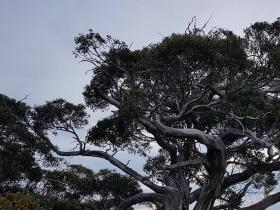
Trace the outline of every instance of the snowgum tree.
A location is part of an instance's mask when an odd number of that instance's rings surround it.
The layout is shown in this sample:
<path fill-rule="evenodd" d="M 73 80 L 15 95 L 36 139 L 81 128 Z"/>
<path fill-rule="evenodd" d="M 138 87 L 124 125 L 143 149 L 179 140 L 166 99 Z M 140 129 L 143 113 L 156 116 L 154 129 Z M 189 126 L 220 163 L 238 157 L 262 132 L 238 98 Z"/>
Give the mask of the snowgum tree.
<path fill-rule="evenodd" d="M 80 139 L 76 131 L 87 125 L 87 114 L 84 105 L 74 105 L 63 100 L 56 100 L 34 108 L 23 116 L 17 116 L 18 122 L 25 125 L 50 146 L 60 156 L 88 156 L 101 158 L 106 160 L 153 191 L 152 193 L 141 193 L 124 200 L 117 209 L 126 209 L 135 204 L 145 202 L 154 203 L 158 209 L 171 210 L 188 210 L 193 203 L 195 210 L 226 209 L 264 209 L 280 201 L 280 192 L 270 194 L 278 182 L 280 134 L 280 102 L 279 98 L 280 84 L 280 18 L 273 23 L 257 22 L 244 30 L 244 36 L 239 36 L 228 30 L 216 29 L 207 33 L 195 26 L 182 34 L 173 34 L 156 44 L 150 45 L 139 50 L 132 50 L 127 44 L 109 36 L 104 37 L 90 30 L 88 34 L 80 34 L 75 40 L 77 46 L 74 52 L 76 56 L 92 65 L 92 80 L 84 89 L 85 104 L 94 111 L 114 108 L 111 116 L 101 120 L 89 130 L 85 139 Z M 124 150 L 149 156 L 144 166 L 145 175 L 139 173 L 124 163 L 115 158 L 114 153 Z M 62 151 L 50 142 L 48 133 L 59 130 L 71 133 L 79 146 L 73 151 Z M 248 189 L 261 190 L 267 197 L 253 205 L 246 207 L 242 205 Z M 147 151 L 156 143 L 160 149 L 157 156 L 151 157 Z M 101 149 L 92 150 L 86 145 L 93 145 Z"/>

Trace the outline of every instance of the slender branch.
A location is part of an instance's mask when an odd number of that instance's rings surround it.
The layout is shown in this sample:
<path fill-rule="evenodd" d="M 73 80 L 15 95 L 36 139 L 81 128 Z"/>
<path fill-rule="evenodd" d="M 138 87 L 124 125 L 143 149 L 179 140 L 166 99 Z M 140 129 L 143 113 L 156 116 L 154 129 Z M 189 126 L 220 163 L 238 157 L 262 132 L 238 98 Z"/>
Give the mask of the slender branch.
<path fill-rule="evenodd" d="M 172 165 L 167 165 L 163 166 L 163 169 L 174 169 L 180 167 L 189 166 L 201 164 L 205 164 L 207 163 L 206 160 L 202 159 L 194 159 L 196 160 L 192 160 L 180 162 Z"/>
<path fill-rule="evenodd" d="M 177 121 L 175 120 L 180 120 L 183 116 L 187 116 L 191 114 L 194 111 L 198 109 L 205 108 L 212 109 L 210 110 L 217 111 L 212 107 L 220 102 L 219 98 L 218 100 L 211 101 L 211 102 L 207 104 L 197 105 L 193 106 L 191 109 L 187 110 L 188 105 L 195 102 L 199 100 L 200 98 L 200 97 L 198 98 L 193 100 L 185 104 L 178 115 L 172 116 L 167 117 L 163 116 L 163 120 L 168 122 Z"/>
<path fill-rule="evenodd" d="M 155 184 L 148 179 L 143 176 L 114 157 L 103 151 L 94 150 L 90 150 L 70 151 L 60 151 L 57 147 L 52 144 L 48 137 L 47 137 L 43 134 L 37 131 L 35 131 L 38 136 L 48 143 L 48 144 L 55 153 L 61 156 L 87 156 L 100 158 L 109 161 L 110 163 L 129 175 L 142 183 L 146 186 L 155 191 L 156 192 L 165 192 L 168 190 L 164 187 L 162 187 Z"/>
<path fill-rule="evenodd" d="M 214 210 L 223 209 L 232 209 L 234 205 L 238 204 L 243 197 L 244 197 L 247 192 L 248 188 L 253 184 L 250 182 L 249 182 L 237 193 L 238 194 L 229 200 L 223 199 L 222 197 L 219 199 L 226 201 L 227 203 L 228 204 L 221 205 L 214 207 Z"/>
<path fill-rule="evenodd" d="M 244 187 L 244 188 L 239 191 L 236 198 L 235 199 L 243 198 L 247 192 L 249 187 L 253 184 L 252 183 L 250 180 Z"/>
<path fill-rule="evenodd" d="M 250 206 L 242 208 L 239 209 L 241 210 L 262 210 L 266 209 L 271 206 L 279 202 L 280 202 L 280 192 L 279 192 L 277 193 L 276 193 L 272 195 L 266 197 L 262 200 Z"/>
<path fill-rule="evenodd" d="M 252 176 L 257 173 L 268 172 L 276 171 L 280 170 L 280 162 L 273 162 L 269 163 L 260 163 L 252 165 L 247 165 L 247 169 L 242 172 L 230 175 L 231 176 L 226 177 L 223 184 L 223 188 L 227 188 L 228 187 L 247 180 Z"/>
<path fill-rule="evenodd" d="M 205 91 L 203 91 L 200 96 L 184 104 L 182 108 L 180 109 L 180 113 L 178 115 L 169 117 L 164 117 L 162 118 L 166 121 L 172 121 L 180 119 L 186 112 L 187 111 L 187 107 L 193 103 L 197 102 L 198 101 L 205 95 Z M 179 105 L 178 102 L 176 103 L 178 108 Z"/>

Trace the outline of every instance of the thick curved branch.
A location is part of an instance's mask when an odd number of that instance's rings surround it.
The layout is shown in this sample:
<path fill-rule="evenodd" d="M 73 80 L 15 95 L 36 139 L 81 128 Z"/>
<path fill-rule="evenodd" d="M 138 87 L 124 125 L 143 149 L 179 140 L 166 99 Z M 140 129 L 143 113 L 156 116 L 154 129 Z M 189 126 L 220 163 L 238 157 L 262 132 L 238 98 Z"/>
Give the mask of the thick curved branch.
<path fill-rule="evenodd" d="M 196 204 L 194 208 L 196 210 L 212 209 L 216 199 L 220 194 L 222 189 L 222 185 L 224 180 L 224 175 L 226 171 L 226 163 L 224 150 L 219 150 L 215 148 L 215 149 L 212 147 L 208 147 L 207 153 L 206 156 L 207 163 L 205 166 L 205 168 L 208 174 L 203 185 L 202 189 Z"/>
<path fill-rule="evenodd" d="M 227 146 L 233 143 L 237 140 L 241 138 L 248 137 L 246 138 L 250 139 L 257 144 L 263 147 L 268 149 L 267 152 L 269 158 L 272 159 L 278 153 L 274 153 L 273 150 L 273 139 L 269 137 L 265 137 L 263 138 L 257 137 L 257 136 L 256 132 L 247 129 L 245 130 L 236 129 L 232 128 L 234 129 L 229 129 L 224 132 L 220 137 Z M 237 146 L 238 147 L 243 145 L 241 144 Z M 237 148 L 234 145 L 232 148 Z"/>
<path fill-rule="evenodd" d="M 149 132 L 157 132 L 175 137 L 198 137 L 201 141 L 201 143 L 212 147 L 216 147 L 216 149 L 225 151 L 224 150 L 224 146 L 222 142 L 219 137 L 215 136 L 212 136 L 207 134 L 202 131 L 195 129 L 185 129 L 173 128 L 163 125 L 160 121 L 158 117 L 156 121 L 151 122 L 151 121 L 142 117 L 137 118 L 141 124 L 142 123 L 146 128 Z M 110 96 L 106 95 L 105 93 L 100 90 L 96 88 L 95 90 L 104 100 L 120 109 L 121 103 Z M 216 100 L 215 103 L 217 103 Z"/>
<path fill-rule="evenodd" d="M 244 181 L 248 180 L 250 177 L 257 173 L 269 172 L 276 171 L 280 170 L 280 162 L 274 162 L 270 163 L 261 163 L 253 165 L 248 165 L 246 170 L 240 173 L 229 175 L 231 176 L 226 177 L 223 184 L 223 188 L 226 188 L 233 185 L 238 183 Z"/>
<path fill-rule="evenodd" d="M 157 202 L 161 202 L 164 198 L 164 196 L 160 194 L 154 193 L 142 193 L 135 195 L 131 197 L 130 197 L 121 203 L 116 209 L 117 210 L 126 210 L 133 205 L 136 204 L 144 202 L 153 202 L 153 203 Z"/>
<path fill-rule="evenodd" d="M 224 178 L 224 181 L 222 185 L 222 189 L 225 189 L 231 186 L 247 180 L 254 175 L 258 173 L 270 172 L 275 171 L 279 171 L 280 169 L 280 162 L 274 162 L 270 163 L 261 163 L 249 166 L 248 167 L 247 169 L 242 172 L 230 175 L 230 176 Z M 200 188 L 193 191 L 190 196 L 190 203 L 191 203 L 195 202 L 198 198 L 200 194 L 201 190 L 201 188 Z"/>
<path fill-rule="evenodd" d="M 257 203 L 247 207 L 241 208 L 239 209 L 242 210 L 264 210 L 273 205 L 279 202 L 280 202 L 280 192 L 276 193 L 272 195 L 266 197 L 262 200 L 258 202 Z"/>
<path fill-rule="evenodd" d="M 148 179 L 143 176 L 117 159 L 107 153 L 103 151 L 94 150 L 90 150 L 70 151 L 60 151 L 57 147 L 53 145 L 49 139 L 43 134 L 39 132 L 36 132 L 37 135 L 45 141 L 46 141 L 53 151 L 57 154 L 61 156 L 86 156 L 95 157 L 107 160 L 108 161 L 113 165 L 115 166 L 124 172 L 137 180 L 156 192 L 160 193 L 169 191 L 164 187 L 162 187 L 155 184 Z"/>
<path fill-rule="evenodd" d="M 233 128 L 231 129 L 227 129 L 224 133 L 220 135 L 220 137 L 224 142 L 227 145 L 229 145 L 240 138 L 244 137 L 248 137 L 249 138 L 253 141 L 262 146 L 266 148 L 268 148 L 272 146 L 272 145 L 270 142 L 273 140 L 270 138 L 261 138 L 257 137 L 255 132 L 252 131 L 247 129 L 246 130 L 242 130 Z"/>
<path fill-rule="evenodd" d="M 156 121 L 154 121 L 154 123 L 157 129 L 163 134 L 168 135 L 174 137 L 196 137 L 199 142 L 206 145 L 216 149 L 220 151 L 224 151 L 225 149 L 224 145 L 220 138 L 217 136 L 210 135 L 205 133 L 204 132 L 197 129 L 189 128 L 183 128 L 185 129 L 179 128 L 175 128 L 169 127 L 161 123 L 161 122 L 158 116 L 157 117 Z"/>
<path fill-rule="evenodd" d="M 230 145 L 239 139 L 246 136 L 246 135 L 243 131 L 243 130 L 232 128 L 230 129 L 226 129 L 225 132 L 220 135 L 220 137 L 223 141 L 225 145 Z"/>
<path fill-rule="evenodd" d="M 270 138 L 264 138 L 264 139 L 257 137 L 257 136 L 256 132 L 254 132 L 250 130 L 245 130 L 245 134 L 255 142 L 260 145 L 266 148 L 269 148 L 273 145 L 269 142 L 273 140 Z"/>
<path fill-rule="evenodd" d="M 99 96 L 112 105 L 116 106 L 115 107 L 119 108 L 121 107 L 121 103 L 112 97 L 106 94 L 101 90 L 97 88 L 93 89 L 98 93 Z"/>

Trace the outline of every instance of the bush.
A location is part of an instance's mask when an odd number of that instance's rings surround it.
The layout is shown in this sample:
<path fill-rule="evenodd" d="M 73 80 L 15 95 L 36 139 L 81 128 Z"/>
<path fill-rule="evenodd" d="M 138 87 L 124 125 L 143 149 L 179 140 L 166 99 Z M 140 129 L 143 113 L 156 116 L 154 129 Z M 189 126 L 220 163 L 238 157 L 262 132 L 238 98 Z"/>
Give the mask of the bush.
<path fill-rule="evenodd" d="M 94 210 L 96 209 L 92 206 L 93 205 L 80 203 L 76 201 L 65 200 L 59 199 L 53 197 L 47 196 L 40 196 L 38 197 L 40 205 L 41 206 L 45 208 L 43 209 L 50 210 Z"/>
<path fill-rule="evenodd" d="M 92 205 L 88 204 L 83 204 L 76 201 L 62 200 L 53 197 L 47 196 L 35 195 L 19 192 L 17 193 L 10 193 L 2 194 L 0 197 L 0 210 L 95 210 L 95 209 Z"/>
<path fill-rule="evenodd" d="M 26 194 L 20 193 L 9 193 L 2 195 L 0 198 L 0 210 L 47 210 L 40 206 L 38 200 L 31 196 Z"/>

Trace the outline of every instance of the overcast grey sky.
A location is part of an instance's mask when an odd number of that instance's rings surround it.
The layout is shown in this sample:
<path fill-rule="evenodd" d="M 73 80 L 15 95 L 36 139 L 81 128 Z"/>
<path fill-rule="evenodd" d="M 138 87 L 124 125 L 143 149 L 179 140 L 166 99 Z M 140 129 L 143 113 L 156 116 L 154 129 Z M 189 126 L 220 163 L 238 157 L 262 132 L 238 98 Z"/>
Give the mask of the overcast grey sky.
<path fill-rule="evenodd" d="M 85 73 L 89 67 L 78 62 L 72 54 L 74 47 L 73 37 L 81 33 L 86 33 L 89 28 L 102 34 L 109 34 L 129 43 L 134 42 L 133 47 L 138 48 L 161 40 L 162 35 L 167 36 L 174 32 L 183 32 L 193 16 L 197 16 L 199 24 L 203 25 L 207 18 L 213 15 L 208 27 L 224 27 L 242 35 L 242 30 L 251 23 L 262 20 L 273 21 L 280 15 L 280 0 L 274 0 L 194 0 L 76 0 L 0 0 L 0 93 L 19 99 L 23 98 L 26 94 L 30 94 L 27 102 L 33 104 L 40 104 L 47 100 L 62 97 L 74 102 L 82 102 L 82 92 L 84 85 L 91 79 Z M 97 169 L 103 166 L 109 166 L 103 161 L 96 161 L 88 158 L 84 163 L 89 167 Z M 137 158 L 134 165 L 140 170 L 142 165 L 138 163 L 141 159 Z M 123 154 L 122 159 L 127 159 L 128 155 Z M 96 120 L 103 114 L 97 113 Z M 77 162 L 81 159 L 72 159 Z M 278 209 L 275 207 L 270 209 Z"/>

